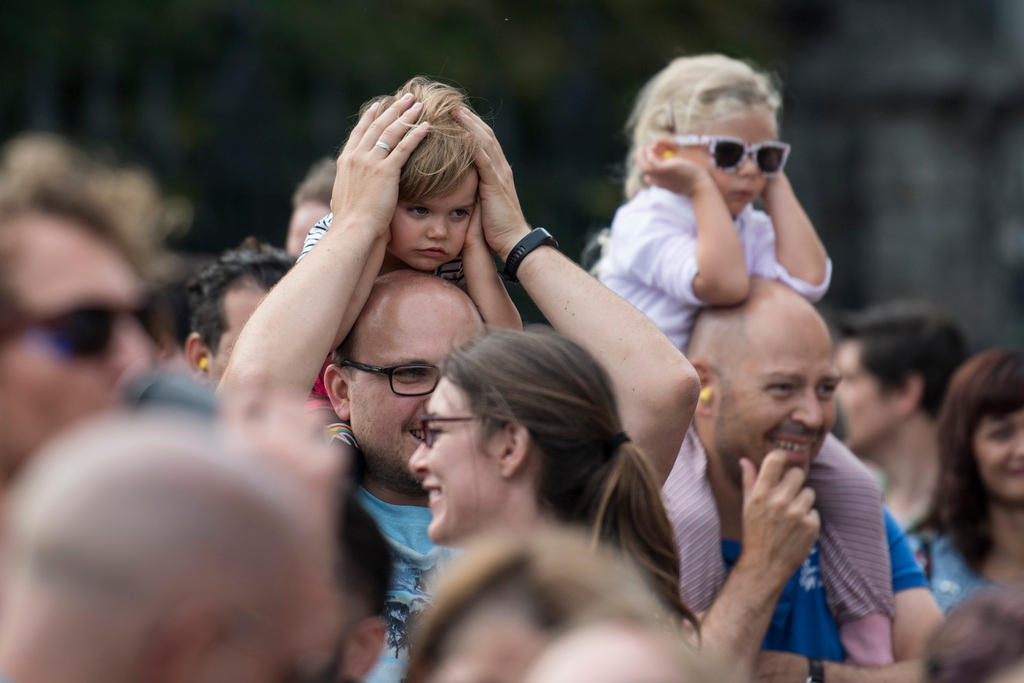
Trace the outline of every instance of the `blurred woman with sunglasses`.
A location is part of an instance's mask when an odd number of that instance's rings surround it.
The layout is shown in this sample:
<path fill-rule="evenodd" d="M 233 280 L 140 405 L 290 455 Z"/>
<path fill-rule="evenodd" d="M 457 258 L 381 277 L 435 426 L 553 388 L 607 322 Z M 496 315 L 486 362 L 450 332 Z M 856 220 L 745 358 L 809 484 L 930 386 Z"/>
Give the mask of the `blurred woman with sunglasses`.
<path fill-rule="evenodd" d="M 956 371 L 949 385 L 937 423 L 941 471 L 930 514 L 923 523 L 921 557 L 938 604 L 946 613 L 980 588 L 996 584 L 1024 583 L 1024 351 L 1017 349 L 993 349 L 972 357 Z"/>
<path fill-rule="evenodd" d="M 679 348 L 685 351 L 696 317 L 702 307 L 737 305 L 748 297 L 751 277 L 778 280 L 813 302 L 824 296 L 831 278 L 831 263 L 783 170 L 791 148 L 777 139 L 781 97 L 771 77 L 740 61 L 717 54 L 675 58 L 642 88 L 626 126 L 632 141 L 626 164 L 625 194 L 628 201 L 615 214 L 603 256 L 594 270 L 604 284 L 645 313 Z M 854 584 L 869 583 L 872 596 L 891 596 L 891 586 L 883 585 L 872 568 L 889 562 L 882 517 L 865 521 L 850 510 L 873 509 L 880 498 L 877 482 L 837 440 L 829 438 L 812 464 L 810 478 L 823 519 L 842 554 L 851 559 Z M 863 603 L 858 589 L 839 582 L 825 585 L 831 600 L 857 607 L 841 619 L 842 640 L 860 664 L 877 665 L 892 661 L 884 646 L 890 638 L 881 626 L 892 612 L 891 598 Z M 700 514 L 714 514 L 706 502 L 686 501 L 684 507 L 700 507 Z M 864 523 L 870 523 L 875 544 L 863 545 Z M 878 643 L 878 648 L 864 648 L 860 643 Z M 752 207 L 760 199 L 765 211 Z"/>
<path fill-rule="evenodd" d="M 152 363 L 153 345 L 138 319 L 143 296 L 140 271 L 148 256 L 129 236 L 140 229 L 117 203 L 150 208 L 144 199 L 117 185 L 122 172 L 94 162 L 59 140 L 43 137 L 23 137 L 9 143 L 0 155 L 0 493 L 28 457 L 46 440 L 78 421 L 113 406 L 121 399 L 121 388 Z"/>

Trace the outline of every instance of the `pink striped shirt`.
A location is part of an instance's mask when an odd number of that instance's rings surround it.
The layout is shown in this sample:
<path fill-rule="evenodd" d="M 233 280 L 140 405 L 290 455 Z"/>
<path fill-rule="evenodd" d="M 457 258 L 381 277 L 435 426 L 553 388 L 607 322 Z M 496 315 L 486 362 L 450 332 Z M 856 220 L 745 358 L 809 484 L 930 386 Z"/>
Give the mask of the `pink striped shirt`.
<path fill-rule="evenodd" d="M 881 502 L 881 491 L 873 475 L 833 435 L 828 435 L 810 470 L 808 483 L 815 490 L 817 507 L 822 520 L 820 538 L 822 578 L 830 609 L 840 628 L 840 636 L 850 661 L 858 664 L 876 666 L 892 662 L 891 619 L 893 612 L 893 595 L 889 553 Z M 673 469 L 662 487 L 662 495 L 674 532 L 680 558 L 680 592 L 685 603 L 697 613 L 707 610 L 725 582 L 726 572 L 721 550 L 721 530 L 713 494 L 707 475 L 707 455 L 692 426 L 682 444 Z"/>

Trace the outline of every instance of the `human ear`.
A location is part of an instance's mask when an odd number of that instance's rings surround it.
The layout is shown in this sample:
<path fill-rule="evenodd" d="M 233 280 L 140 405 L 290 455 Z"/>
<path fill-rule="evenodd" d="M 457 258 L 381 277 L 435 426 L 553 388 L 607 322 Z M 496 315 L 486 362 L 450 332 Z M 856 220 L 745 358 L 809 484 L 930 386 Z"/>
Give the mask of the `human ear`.
<path fill-rule="evenodd" d="M 498 463 L 502 478 L 510 479 L 525 470 L 531 442 L 529 431 L 526 427 L 518 423 L 513 422 L 505 425 L 493 438 L 498 448 Z"/>
<path fill-rule="evenodd" d="M 924 379 L 921 374 L 915 372 L 907 375 L 900 386 L 891 390 L 895 402 L 893 406 L 901 417 L 908 417 L 921 408 L 924 390 Z"/>
<path fill-rule="evenodd" d="M 677 155 L 677 146 L 670 138 L 659 138 L 652 146 L 652 150 L 658 159 L 666 159 L 671 158 Z"/>
<path fill-rule="evenodd" d="M 209 373 L 209 367 L 213 354 L 212 350 L 202 340 L 198 332 L 191 332 L 188 336 L 185 342 L 185 353 L 188 364 L 194 375 L 203 380 L 208 379 Z"/>
<path fill-rule="evenodd" d="M 332 407 L 339 419 L 345 422 L 351 421 L 351 402 L 349 396 L 349 376 L 337 365 L 332 363 L 327 366 L 324 375 L 324 384 Z"/>
<path fill-rule="evenodd" d="M 698 375 L 700 381 L 701 387 L 697 404 L 695 408 L 695 414 L 704 417 L 710 416 L 716 403 L 718 393 L 717 388 L 717 382 L 713 371 L 708 363 L 702 360 L 693 360 L 691 362 Z"/>

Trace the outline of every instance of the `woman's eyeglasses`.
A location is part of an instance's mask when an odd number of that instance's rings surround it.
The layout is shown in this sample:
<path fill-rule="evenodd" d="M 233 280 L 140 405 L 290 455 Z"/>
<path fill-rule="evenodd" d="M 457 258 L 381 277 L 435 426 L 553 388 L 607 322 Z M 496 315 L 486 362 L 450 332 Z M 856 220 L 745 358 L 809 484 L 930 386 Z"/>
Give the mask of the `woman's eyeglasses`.
<path fill-rule="evenodd" d="M 112 339 L 115 325 L 122 316 L 128 316 L 143 324 L 147 321 L 146 311 L 102 306 L 85 306 L 57 315 L 44 318 L 34 319 L 26 315 L 13 312 L 0 316 L 0 339 L 20 334 L 25 342 L 40 342 L 58 355 L 65 358 L 87 358 L 99 356 L 106 352 Z"/>
<path fill-rule="evenodd" d="M 766 176 L 771 177 L 782 171 L 791 147 L 786 143 L 778 141 L 771 141 L 749 144 L 735 138 L 723 136 L 693 135 L 682 135 L 673 137 L 675 144 L 682 146 L 706 146 L 716 167 L 727 172 L 735 172 L 748 156 L 754 159 L 759 171 Z"/>
<path fill-rule="evenodd" d="M 476 420 L 474 416 L 451 416 L 447 417 L 435 416 L 425 416 L 421 421 L 421 431 L 424 444 L 429 448 L 433 446 L 439 434 L 443 433 L 441 429 L 431 428 L 431 423 L 444 422 L 463 422 Z"/>
<path fill-rule="evenodd" d="M 440 371 L 437 366 L 430 364 L 403 364 L 391 366 L 379 366 L 369 365 L 349 360 L 342 360 L 340 365 L 350 367 L 362 371 L 385 375 L 388 377 L 391 390 L 397 395 L 404 396 L 420 396 L 432 393 L 438 384 L 440 377 Z"/>

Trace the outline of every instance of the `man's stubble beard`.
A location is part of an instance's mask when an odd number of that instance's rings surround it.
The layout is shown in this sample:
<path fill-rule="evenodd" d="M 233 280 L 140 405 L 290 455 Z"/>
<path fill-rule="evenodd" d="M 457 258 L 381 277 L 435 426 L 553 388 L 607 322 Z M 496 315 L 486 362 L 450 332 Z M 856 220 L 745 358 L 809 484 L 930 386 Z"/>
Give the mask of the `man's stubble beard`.
<path fill-rule="evenodd" d="M 411 473 L 408 466 L 408 457 L 392 452 L 382 456 L 382 451 L 393 451 L 393 449 L 381 449 L 371 446 L 363 450 L 363 455 L 366 468 L 364 478 L 373 482 L 383 488 L 405 496 L 415 496 L 425 497 L 426 493 L 419 482 Z"/>

